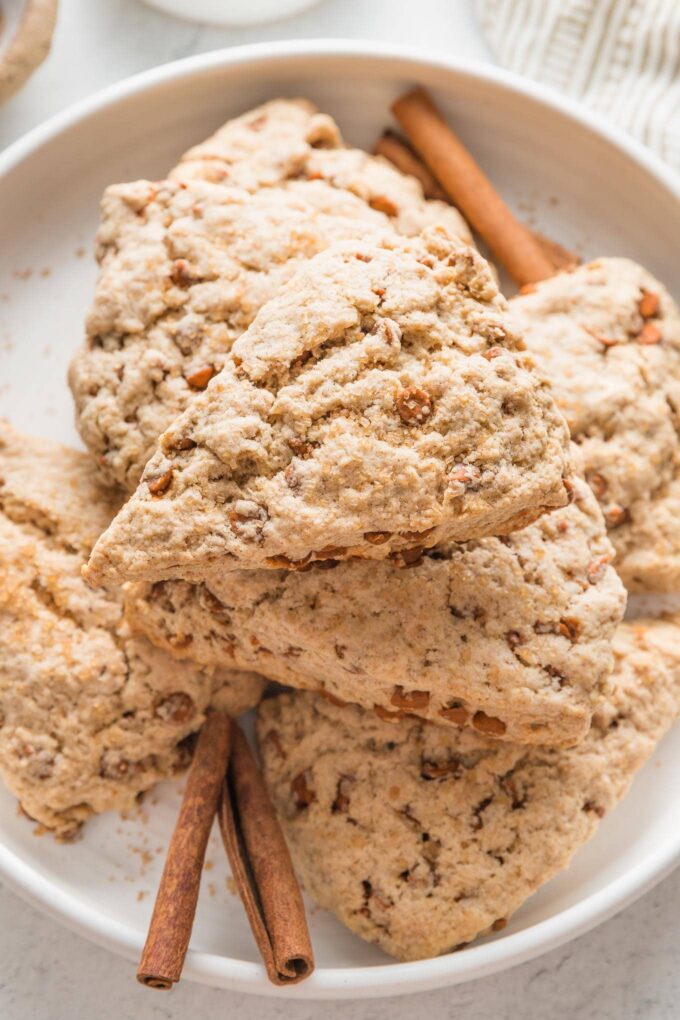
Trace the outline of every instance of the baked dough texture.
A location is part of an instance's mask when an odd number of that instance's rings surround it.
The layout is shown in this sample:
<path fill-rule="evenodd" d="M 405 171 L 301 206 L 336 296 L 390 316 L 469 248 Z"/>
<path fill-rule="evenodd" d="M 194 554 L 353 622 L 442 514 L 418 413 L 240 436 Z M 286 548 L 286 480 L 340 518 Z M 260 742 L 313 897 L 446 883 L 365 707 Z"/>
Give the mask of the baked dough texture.
<path fill-rule="evenodd" d="M 354 149 L 315 150 L 321 124 L 328 144 L 342 144 L 335 125 L 304 102 L 275 101 L 225 126 L 218 158 L 183 161 L 167 181 L 140 181 L 108 187 L 103 198 L 96 250 L 100 273 L 86 327 L 86 340 L 73 359 L 69 374 L 81 436 L 98 461 L 104 482 L 134 489 L 160 435 L 220 368 L 235 339 L 248 327 L 260 307 L 289 279 L 301 262 L 341 239 L 393 238 L 399 234 L 413 235 L 432 223 L 442 222 L 452 234 L 469 243 L 469 231 L 457 212 L 442 203 L 425 201 L 419 184 L 379 159 Z M 265 118 L 270 128 L 251 128 Z"/>
<path fill-rule="evenodd" d="M 310 259 L 261 311 L 233 348 L 221 372 L 164 433 L 135 493 L 96 545 L 85 575 L 93 582 L 183 577 L 200 581 L 208 571 L 303 566 L 311 559 L 412 557 L 414 548 L 511 532 L 567 501 L 568 432 L 546 382 L 532 370 L 533 360 L 524 356 L 522 337 L 509 328 L 507 307 L 482 257 L 435 226 L 418 238 L 387 243 L 343 242 Z"/>
<path fill-rule="evenodd" d="M 633 261 L 620 258 L 604 258 L 537 284 L 533 292 L 514 298 L 510 307 L 531 351 L 550 377 L 555 397 L 582 452 L 588 477 L 602 507 L 617 554 L 617 568 L 628 590 L 665 592 L 680 589 L 680 311 L 661 283 Z"/>
<path fill-rule="evenodd" d="M 632 779 L 676 717 L 680 701 L 680 634 L 677 619 L 622 624 L 615 639 L 616 665 L 609 691 L 603 698 L 585 742 L 569 750 L 530 748 L 494 742 L 466 730 L 458 734 L 411 719 L 392 726 L 358 707 L 336 707 L 318 694 L 293 692 L 264 701 L 259 708 L 258 736 L 267 784 L 285 832 L 300 879 L 319 905 L 334 912 L 352 931 L 401 960 L 423 959 L 458 948 L 483 934 L 499 929 L 533 892 L 568 865 L 574 853 L 594 834 L 600 820 L 625 794 Z"/>
<path fill-rule="evenodd" d="M 86 326 L 87 338 L 70 365 L 69 380 L 76 404 L 78 428 L 88 447 L 98 459 L 104 481 L 133 490 L 160 434 L 220 369 L 231 346 L 251 322 L 259 308 L 289 279 L 301 262 L 341 238 L 393 236 L 387 217 L 368 208 L 360 199 L 319 182 L 296 182 L 252 194 L 211 184 L 137 181 L 108 188 L 103 200 L 97 252 L 101 268 Z"/>
<path fill-rule="evenodd" d="M 360 560 L 315 565 L 308 571 L 247 571 L 216 574 L 200 585 L 174 580 L 130 585 L 126 596 L 131 625 L 171 654 L 210 666 L 229 664 L 264 672 L 267 676 L 297 688 L 321 689 L 337 700 L 374 708 L 382 718 L 398 720 L 410 713 L 447 727 L 468 726 L 506 740 L 531 744 L 570 745 L 586 736 L 593 707 L 613 666 L 612 637 L 625 609 L 625 591 L 611 564 L 613 552 L 596 499 L 583 479 L 574 479 L 574 502 L 505 539 L 490 538 L 428 550 L 406 570 L 392 561 L 377 563 Z"/>
<path fill-rule="evenodd" d="M 293 180 L 320 180 L 337 189 L 354 194 L 372 208 L 388 217 L 398 232 L 410 236 L 420 233 L 426 226 L 440 224 L 467 243 L 472 241 L 468 226 L 458 211 L 447 202 L 425 199 L 420 182 L 396 168 L 390 161 L 347 145 L 336 122 L 306 99 L 275 99 L 227 122 L 211 137 L 188 151 L 168 176 L 182 182 L 198 180 L 238 187 L 252 192 Z"/>
<path fill-rule="evenodd" d="M 87 589 L 79 571 L 95 539 L 116 509 L 117 498 L 99 484 L 90 457 L 46 440 L 28 438 L 0 421 L 0 775 L 30 817 L 62 838 L 72 837 L 91 814 L 130 807 L 141 793 L 187 764 L 190 757 L 186 739 L 200 727 L 210 702 L 236 715 L 257 704 L 265 681 L 253 674 L 181 663 L 139 637 L 132 636 L 123 621 L 121 597 L 115 593 Z"/>

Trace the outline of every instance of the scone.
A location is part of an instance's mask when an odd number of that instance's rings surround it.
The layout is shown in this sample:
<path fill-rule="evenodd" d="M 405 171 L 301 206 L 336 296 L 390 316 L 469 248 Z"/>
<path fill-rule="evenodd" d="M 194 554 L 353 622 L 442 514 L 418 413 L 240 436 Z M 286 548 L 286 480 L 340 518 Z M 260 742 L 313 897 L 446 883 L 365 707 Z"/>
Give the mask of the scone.
<path fill-rule="evenodd" d="M 370 242 L 340 242 L 307 262 L 261 311 L 228 356 L 223 369 L 162 436 L 139 487 L 95 547 L 85 574 L 92 583 L 113 580 L 203 579 L 211 569 L 303 568 L 309 561 L 352 557 L 412 559 L 422 547 L 514 531 L 567 501 L 568 431 L 544 379 L 533 372 L 520 335 L 510 329 L 506 305 L 482 256 L 449 237 L 442 228 L 431 228 L 419 238 L 378 245 Z"/>
<path fill-rule="evenodd" d="M 140 181 L 108 187 L 102 202 L 102 218 L 97 237 L 97 258 L 101 268 L 86 328 L 86 340 L 73 359 L 69 375 L 81 435 L 98 462 L 104 482 L 133 490 L 160 434 L 223 365 L 224 356 L 258 311 L 301 262 L 342 238 L 378 239 L 417 234 L 427 225 L 441 221 L 460 240 L 471 241 L 466 225 L 457 212 L 443 203 L 426 201 L 418 184 L 386 163 L 358 150 L 344 148 L 336 125 L 304 101 L 277 100 L 232 121 L 174 170 L 171 181 Z M 318 144 L 335 146 L 330 149 L 315 149 Z"/>
<path fill-rule="evenodd" d="M 337 189 L 354 194 L 374 209 L 388 216 L 399 233 L 413 235 L 436 223 L 444 225 L 448 231 L 471 243 L 469 228 L 457 210 L 446 202 L 425 199 L 421 185 L 415 178 L 400 171 L 389 161 L 346 145 L 336 122 L 305 99 L 275 99 L 227 122 L 213 135 L 183 155 L 179 163 L 169 174 L 170 179 L 183 182 L 200 180 L 238 187 L 252 192 L 293 180 L 322 180 Z"/>
<path fill-rule="evenodd" d="M 633 777 L 676 718 L 680 701 L 680 633 L 677 620 L 622 624 L 615 641 L 617 661 L 610 690 L 601 703 L 586 741 L 569 751 L 529 748 L 494 742 L 469 732 L 457 734 L 411 719 L 393 727 L 358 707 L 336 707 L 317 694 L 292 692 L 264 701 L 259 709 L 258 732 L 265 777 L 302 883 L 319 905 L 334 912 L 351 930 L 402 961 L 430 957 L 458 948 L 482 934 L 499 929 L 534 891 L 568 865 L 575 851 L 593 835 L 600 820 L 626 792 Z"/>
<path fill-rule="evenodd" d="M 180 663 L 142 638 L 131 636 L 123 621 L 121 597 L 113 593 L 91 592 L 80 577 L 80 569 L 93 543 L 116 509 L 116 499 L 99 485 L 88 456 L 46 440 L 27 438 L 0 421 L 0 775 L 28 815 L 61 837 L 70 837 L 91 814 L 130 807 L 139 794 L 187 763 L 189 755 L 185 739 L 201 726 L 208 703 L 215 703 L 235 715 L 257 704 L 264 685 L 255 674 Z"/>
<path fill-rule="evenodd" d="M 625 592 L 611 564 L 613 552 L 596 499 L 583 479 L 574 479 L 574 502 L 505 539 L 490 538 L 427 550 L 406 570 L 391 562 L 374 563 L 360 560 L 315 565 L 309 571 L 247 571 L 216 574 L 203 584 L 173 581 L 130 585 L 126 598 L 132 625 L 169 653 L 208 666 L 227 664 L 258 671 L 295 688 L 320 689 L 336 701 L 360 704 L 387 720 L 413 714 L 444 726 L 468 726 L 508 741 L 556 746 L 575 744 L 589 729 L 593 704 L 612 668 L 611 640 L 625 608 Z"/>
<path fill-rule="evenodd" d="M 627 259 L 605 258 L 537 284 L 532 292 L 513 299 L 510 306 L 529 348 L 551 379 L 556 399 L 583 454 L 589 481 L 601 504 L 617 554 L 617 569 L 630 591 L 671 591 L 680 588 L 680 312 L 664 287 L 644 269 Z"/>

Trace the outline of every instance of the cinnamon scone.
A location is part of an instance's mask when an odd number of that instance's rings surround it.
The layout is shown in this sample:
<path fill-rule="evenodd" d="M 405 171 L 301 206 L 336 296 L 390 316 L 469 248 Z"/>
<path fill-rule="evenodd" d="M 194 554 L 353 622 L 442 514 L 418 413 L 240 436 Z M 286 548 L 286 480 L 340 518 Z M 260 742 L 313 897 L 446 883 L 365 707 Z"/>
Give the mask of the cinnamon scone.
<path fill-rule="evenodd" d="M 680 311 L 661 283 L 633 261 L 620 258 L 604 258 L 535 285 L 533 290 L 512 300 L 511 309 L 530 350 L 549 375 L 557 401 L 584 456 L 588 479 L 600 502 L 617 552 L 617 569 L 630 591 L 671 591 L 680 588 Z"/>
<path fill-rule="evenodd" d="M 182 663 L 130 633 L 123 620 L 122 601 L 118 593 L 89 590 L 79 572 L 95 539 L 116 509 L 117 499 L 99 484 L 90 457 L 49 441 L 25 437 L 0 420 L 0 775 L 30 817 L 62 838 L 70 837 L 91 814 L 130 807 L 138 795 L 186 764 L 189 756 L 185 740 L 201 726 L 207 706 L 213 703 L 236 715 L 257 704 L 265 682 L 255 674 Z"/>
<path fill-rule="evenodd" d="M 545 380 L 533 372 L 520 335 L 510 329 L 507 307 L 483 258 L 436 227 L 417 238 L 390 243 L 352 242 L 337 244 L 307 262 L 260 312 L 228 356 L 223 369 L 162 436 L 138 488 L 97 543 L 85 572 L 90 582 L 178 577 L 201 581 L 211 570 L 302 567 L 309 561 L 352 557 L 413 559 L 422 547 L 514 531 L 567 500 L 568 432 Z"/>
<path fill-rule="evenodd" d="M 188 151 L 169 175 L 171 179 L 184 182 L 198 180 L 238 187 L 250 191 L 282 184 L 290 180 L 322 180 L 335 188 L 356 195 L 374 209 L 388 216 L 399 233 L 410 235 L 420 233 L 427 225 L 441 224 L 451 233 L 471 244 L 469 228 L 458 211 L 447 202 L 425 199 L 420 181 L 396 168 L 389 160 L 346 145 L 335 121 L 305 99 L 275 99 L 230 120 L 208 139 Z"/>
<path fill-rule="evenodd" d="M 263 702 L 258 711 L 258 736 L 266 780 L 300 878 L 318 905 L 330 910 L 354 932 L 402 961 L 429 957 L 458 948 L 485 933 L 499 930 L 532 893 L 570 863 L 573 854 L 595 833 L 600 819 L 616 805 L 677 715 L 680 704 L 680 633 L 677 618 L 622 624 L 615 638 L 616 664 L 610 688 L 600 704 L 586 740 L 573 749 L 559 750 L 504 744 L 467 731 L 458 734 L 412 719 L 393 726 L 356 706 L 338 707 L 317 694 L 290 692 Z"/>
<path fill-rule="evenodd" d="M 78 430 L 98 462 L 104 482 L 134 489 L 161 433 L 222 366 L 225 355 L 262 306 L 302 262 L 335 241 L 354 238 L 379 240 L 402 234 L 413 235 L 429 224 L 442 222 L 452 234 L 469 243 L 469 231 L 457 212 L 443 203 L 425 201 L 419 184 L 383 161 L 349 148 L 316 149 L 316 144 L 343 145 L 336 125 L 305 102 L 278 100 L 227 123 L 214 142 L 205 143 L 174 170 L 171 181 L 139 181 L 111 186 L 104 194 L 96 248 L 100 272 L 86 327 L 86 340 L 71 364 L 69 379 L 76 405 Z"/>
<path fill-rule="evenodd" d="M 505 539 L 489 538 L 427 550 L 406 570 L 394 562 L 330 561 L 302 572 L 278 571 L 217 572 L 202 584 L 171 581 L 130 585 L 126 594 L 130 625 L 169 653 L 210 667 L 225 664 L 262 671 L 272 678 L 297 688 L 321 689 L 333 699 L 373 708 L 381 718 L 398 720 L 409 713 L 445 726 L 469 726 L 508 741 L 556 746 L 575 744 L 588 731 L 594 702 L 613 666 L 611 639 L 625 608 L 625 592 L 612 566 L 613 552 L 596 499 L 583 479 L 574 478 L 574 502 Z"/>

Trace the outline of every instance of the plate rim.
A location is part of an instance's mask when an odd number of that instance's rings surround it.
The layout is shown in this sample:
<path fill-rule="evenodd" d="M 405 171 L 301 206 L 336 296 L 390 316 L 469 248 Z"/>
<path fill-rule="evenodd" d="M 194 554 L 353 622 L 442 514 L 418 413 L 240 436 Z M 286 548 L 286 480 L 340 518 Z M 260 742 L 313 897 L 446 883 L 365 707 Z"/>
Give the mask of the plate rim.
<path fill-rule="evenodd" d="M 261 995 L 315 1000 L 328 998 L 347 999 L 400 995 L 442 987 L 482 977 L 524 963 L 575 938 L 622 910 L 669 874 L 680 861 L 680 828 L 633 868 L 574 905 L 526 929 L 480 945 L 472 945 L 462 953 L 406 963 L 392 962 L 366 967 L 319 967 L 307 982 L 280 990 L 268 983 L 264 967 L 257 963 L 189 949 L 183 978 L 208 985 Z M 303 57 L 343 57 L 382 61 L 396 60 L 415 69 L 422 65 L 493 84 L 564 116 L 616 147 L 680 201 L 680 176 L 645 146 L 570 98 L 526 78 L 484 62 L 457 59 L 418 47 L 351 39 L 289 39 L 214 50 L 157 66 L 117 82 L 62 110 L 18 139 L 0 154 L 0 182 L 23 161 L 62 133 L 120 102 L 158 86 L 220 68 L 274 60 L 283 63 Z M 72 894 L 54 885 L 4 844 L 0 842 L 0 878 L 16 893 L 73 931 L 133 961 L 142 949 L 143 938 L 130 926 L 117 922 Z"/>

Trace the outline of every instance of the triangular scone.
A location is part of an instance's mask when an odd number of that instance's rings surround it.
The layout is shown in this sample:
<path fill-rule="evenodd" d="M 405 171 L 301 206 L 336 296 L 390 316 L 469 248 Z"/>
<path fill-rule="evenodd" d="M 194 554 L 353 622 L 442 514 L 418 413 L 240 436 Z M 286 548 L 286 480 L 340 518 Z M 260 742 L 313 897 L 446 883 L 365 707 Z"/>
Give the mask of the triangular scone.
<path fill-rule="evenodd" d="M 625 794 L 634 775 L 675 720 L 680 702 L 680 634 L 677 621 L 647 621 L 621 625 L 615 640 L 617 662 L 609 693 L 604 697 L 585 742 L 569 750 L 549 750 L 496 743 L 469 732 L 457 734 L 412 719 L 393 726 L 356 707 L 336 707 L 317 694 L 290 693 L 265 701 L 259 708 L 258 733 L 266 780 L 302 882 L 319 905 L 334 912 L 351 930 L 402 961 L 437 956 L 502 926 L 533 892 L 568 865 L 574 853 L 594 834 L 600 820 Z"/>
<path fill-rule="evenodd" d="M 374 209 L 386 215 L 400 234 L 413 235 L 436 223 L 444 225 L 448 231 L 471 243 L 471 236 L 467 225 L 457 210 L 445 202 L 425 199 L 420 183 L 414 178 L 404 174 L 387 160 L 345 145 L 339 127 L 331 117 L 321 112 L 309 101 L 301 99 L 275 99 L 227 122 L 213 136 L 188 151 L 169 175 L 171 179 L 183 182 L 201 180 L 254 191 L 293 180 L 321 180 L 337 189 L 356 195 Z"/>
<path fill-rule="evenodd" d="M 96 537 L 115 511 L 116 500 L 97 483 L 95 469 L 88 456 L 45 440 L 26 437 L 0 421 L 0 775 L 29 816 L 62 837 L 69 837 L 93 813 L 131 807 L 138 795 L 188 763 L 189 752 L 183 741 L 200 727 L 210 702 L 236 715 L 258 703 L 264 681 L 254 674 L 180 663 L 142 638 L 131 635 L 123 620 L 121 598 L 113 592 L 91 592 L 80 577 L 80 569 Z"/>
<path fill-rule="evenodd" d="M 523 339 L 510 329 L 506 305 L 483 258 L 436 228 L 412 240 L 381 246 L 365 242 L 339 244 L 310 260 L 258 314 L 248 331 L 237 341 L 222 371 L 161 437 L 159 451 L 148 464 L 140 486 L 96 545 L 85 575 L 94 583 L 114 579 L 201 578 L 212 569 L 303 567 L 311 559 L 414 557 L 416 549 L 516 530 L 567 500 L 568 432 L 547 385 L 522 353 Z"/>
<path fill-rule="evenodd" d="M 300 262 L 325 249 L 332 241 L 414 235 L 430 224 L 440 223 L 465 242 L 472 239 L 459 213 L 443 203 L 425 200 L 419 184 L 382 160 L 351 148 L 314 148 L 317 143 L 342 145 L 340 135 L 332 121 L 302 101 L 278 100 L 228 123 L 218 134 L 217 156 L 180 163 L 169 181 L 140 181 L 108 187 L 102 201 L 102 218 L 97 237 L 97 256 L 101 269 L 86 326 L 87 338 L 73 359 L 69 374 L 81 437 L 96 458 L 104 481 L 133 491 L 161 433 L 222 366 L 225 355 L 262 306 L 294 272 Z"/>
<path fill-rule="evenodd" d="M 526 338 L 527 346 L 551 379 L 555 397 L 582 452 L 589 481 L 602 506 L 617 554 L 617 568 L 629 591 L 672 591 L 680 588 L 680 311 L 664 287 L 641 267 L 627 259 L 603 258 L 535 285 L 533 291 L 512 300 L 511 309 Z"/>
<path fill-rule="evenodd" d="M 249 571 L 217 573 L 202 584 L 169 580 L 128 586 L 127 603 L 131 625 L 169 653 L 206 665 L 228 664 L 261 671 L 284 684 L 323 691 L 332 698 L 374 709 L 383 718 L 397 720 L 410 713 L 444 726 L 469 726 L 509 741 L 556 746 L 573 745 L 588 732 L 592 710 L 613 665 L 611 640 L 625 608 L 625 591 L 612 566 L 613 552 L 596 499 L 583 479 L 574 478 L 574 502 L 504 539 L 490 538 L 428 550 L 409 570 L 388 562 L 349 561 L 315 565 L 308 571 Z"/>

